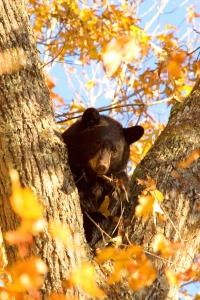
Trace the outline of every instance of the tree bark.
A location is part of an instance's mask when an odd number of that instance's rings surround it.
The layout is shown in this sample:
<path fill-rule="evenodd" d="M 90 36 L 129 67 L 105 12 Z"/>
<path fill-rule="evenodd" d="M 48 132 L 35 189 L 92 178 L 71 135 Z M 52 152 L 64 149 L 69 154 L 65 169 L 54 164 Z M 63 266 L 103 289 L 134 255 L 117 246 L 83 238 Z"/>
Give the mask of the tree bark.
<path fill-rule="evenodd" d="M 19 220 L 12 210 L 10 204 L 11 186 L 9 178 L 9 168 L 15 168 L 19 173 L 22 184 L 31 188 L 39 197 L 45 208 L 45 217 L 47 221 L 54 219 L 69 225 L 76 245 L 73 249 L 67 249 L 52 239 L 46 228 L 42 237 L 37 237 L 34 252 L 46 262 L 49 268 L 49 272 L 45 279 L 43 290 L 44 299 L 51 291 L 62 292 L 62 280 L 68 277 L 70 270 L 78 266 L 80 262 L 88 258 L 82 222 L 82 217 L 77 192 L 67 162 L 66 149 L 60 138 L 55 134 L 56 129 L 52 106 L 49 100 L 49 93 L 45 83 L 34 38 L 26 12 L 23 0 L 0 0 L 0 154 L 1 158 L 0 173 L 0 212 L 0 225 L 3 233 L 17 228 Z M 161 231 L 170 241 L 178 241 L 186 244 L 186 250 L 181 250 L 167 262 L 151 257 L 158 272 L 158 277 L 152 286 L 141 290 L 137 293 L 126 291 L 123 286 L 105 287 L 107 294 L 107 299 L 149 299 L 153 300 L 176 299 L 176 293 L 177 289 L 169 286 L 162 270 L 165 266 L 170 266 L 172 270 L 178 272 L 183 271 L 190 265 L 199 246 L 200 235 L 197 230 L 197 220 L 198 216 L 197 207 L 200 192 L 199 171 L 200 163 L 199 159 L 193 162 L 187 169 L 179 168 L 178 163 L 183 160 L 194 150 L 200 148 L 200 82 L 198 82 L 189 97 L 185 99 L 171 115 L 169 123 L 145 158 L 137 168 L 131 182 L 130 205 L 126 212 L 125 219 L 132 219 L 138 196 L 142 192 L 142 187 L 137 185 L 136 178 L 146 179 L 146 173 L 156 180 L 158 189 L 163 193 L 165 199 L 161 205 L 165 215 L 165 222 L 157 221 L 157 225 L 151 217 L 144 223 L 139 219 L 134 219 L 128 230 L 130 240 L 135 244 L 144 245 L 145 250 L 152 252 L 151 244 L 156 233 Z M 17 249 L 6 244 L 9 265 L 16 261 Z M 91 299 L 78 289 L 68 293 L 78 296 L 82 299 Z M 102 279 L 102 270 L 96 266 L 98 276 Z"/>
<path fill-rule="evenodd" d="M 51 291 L 62 292 L 62 280 L 68 277 L 70 271 L 79 265 L 86 256 L 86 252 L 84 248 L 85 240 L 82 222 L 82 218 L 77 191 L 72 178 L 70 170 L 67 164 L 67 151 L 60 137 L 56 136 L 56 126 L 48 89 L 46 85 L 32 31 L 23 1 L 17 0 L 0 0 L 0 154 L 1 158 L 0 173 L 0 212 L 0 225 L 3 233 L 9 230 L 15 230 L 19 224 L 19 219 L 12 210 L 9 199 L 11 192 L 11 185 L 9 177 L 9 169 L 13 168 L 18 171 L 22 185 L 30 187 L 38 196 L 45 208 L 44 218 L 48 221 L 54 219 L 70 226 L 76 246 L 72 249 L 67 249 L 60 243 L 53 241 L 46 228 L 42 237 L 37 237 L 33 254 L 40 256 L 48 266 L 49 270 L 43 287 L 44 299 Z M 6 244 L 7 255 L 9 264 L 13 264 L 16 260 L 17 254 L 17 249 Z M 84 298 L 83 294 L 77 289 L 70 293 Z"/>
<path fill-rule="evenodd" d="M 156 233 L 163 233 L 167 239 L 171 241 L 180 242 L 186 245 L 185 250 L 179 250 L 175 256 L 169 258 L 167 262 L 159 258 L 155 258 L 150 255 L 158 272 L 158 277 L 152 286 L 140 290 L 132 299 L 158 300 L 171 299 L 177 299 L 177 293 L 178 287 L 169 286 L 162 269 L 169 267 L 174 272 L 184 272 L 190 266 L 194 259 L 195 254 L 199 248 L 200 240 L 198 225 L 199 216 L 198 207 L 200 196 L 200 180 L 199 175 L 200 163 L 200 159 L 195 160 L 186 168 L 182 168 L 178 166 L 179 162 L 183 161 L 190 155 L 193 150 L 200 150 L 200 81 L 198 81 L 189 96 L 182 102 L 174 107 L 171 113 L 168 124 L 146 156 L 137 167 L 132 178 L 130 188 L 130 194 L 131 208 L 128 208 L 125 218 L 131 218 L 130 211 L 133 213 L 137 204 L 138 197 L 144 187 L 137 184 L 136 178 L 146 179 L 146 173 L 156 181 L 158 189 L 163 193 L 164 197 L 161 207 L 164 212 L 164 222 L 157 220 L 156 226 L 152 216 L 144 223 L 141 218 L 134 218 L 132 225 L 129 229 L 129 238 L 134 244 L 143 245 L 146 251 L 153 253 L 152 246 L 152 242 Z"/>

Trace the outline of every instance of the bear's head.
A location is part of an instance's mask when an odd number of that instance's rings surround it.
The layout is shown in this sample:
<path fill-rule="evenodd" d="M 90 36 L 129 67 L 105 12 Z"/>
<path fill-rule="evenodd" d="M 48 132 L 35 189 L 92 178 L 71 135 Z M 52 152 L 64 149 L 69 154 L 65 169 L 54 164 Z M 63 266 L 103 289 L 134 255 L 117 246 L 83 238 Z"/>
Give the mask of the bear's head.
<path fill-rule="evenodd" d="M 86 174 L 88 172 L 100 175 L 114 175 L 122 171 L 126 167 L 130 154 L 130 145 L 140 139 L 144 132 L 143 127 L 137 125 L 127 128 L 123 128 L 121 124 L 109 116 L 100 115 L 96 109 L 92 108 L 85 109 L 85 111 L 80 121 L 78 121 L 67 130 L 63 134 L 63 138 L 68 147 L 69 161 L 70 167 L 77 166 L 85 170 Z"/>

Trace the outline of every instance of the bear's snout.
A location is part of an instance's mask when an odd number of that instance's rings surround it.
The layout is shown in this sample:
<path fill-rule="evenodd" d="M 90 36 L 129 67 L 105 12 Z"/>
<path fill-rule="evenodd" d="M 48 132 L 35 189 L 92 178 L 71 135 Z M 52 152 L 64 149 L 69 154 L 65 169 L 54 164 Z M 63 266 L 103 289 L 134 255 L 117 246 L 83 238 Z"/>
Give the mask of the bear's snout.
<path fill-rule="evenodd" d="M 89 161 L 90 165 L 95 172 L 96 173 L 99 175 L 103 175 L 107 173 L 110 167 L 111 153 L 112 152 L 107 149 L 100 149 L 93 158 Z"/>

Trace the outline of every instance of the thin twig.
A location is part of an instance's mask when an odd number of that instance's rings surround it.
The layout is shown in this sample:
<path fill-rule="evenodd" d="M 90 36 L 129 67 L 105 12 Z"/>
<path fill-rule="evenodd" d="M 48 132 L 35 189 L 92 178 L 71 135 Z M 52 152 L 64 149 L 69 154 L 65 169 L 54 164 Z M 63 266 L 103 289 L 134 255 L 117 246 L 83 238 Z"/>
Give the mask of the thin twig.
<path fill-rule="evenodd" d="M 110 106 L 100 109 L 96 109 L 100 112 L 104 112 L 110 110 L 117 109 L 125 107 L 131 107 L 135 106 L 148 107 L 163 103 L 171 101 L 172 99 L 175 100 L 176 100 L 173 95 L 172 97 L 165 98 L 165 99 L 149 103 L 150 104 L 128 104 L 120 105 Z M 80 118 L 82 115 L 81 113 L 80 115 L 71 117 L 70 118 L 66 118 L 66 120 L 57 121 L 57 124 L 61 124 L 67 121 L 74 119 Z M 64 114 L 58 116 L 57 114 L 56 118 L 66 117 L 70 113 L 66 113 Z M 72 114 L 71 112 L 70 114 Z"/>
<path fill-rule="evenodd" d="M 169 260 L 154 254 L 145 250 L 142 250 L 143 252 L 157 258 L 167 262 L 172 265 L 176 266 L 180 268 L 184 268 L 184 269 L 188 270 L 188 268 L 183 266 L 181 266 L 173 262 L 169 261 Z"/>
<path fill-rule="evenodd" d="M 95 226 L 102 232 L 110 239 L 111 239 L 110 235 L 109 235 L 95 222 L 89 215 L 85 210 L 84 212 L 86 215 Z"/>

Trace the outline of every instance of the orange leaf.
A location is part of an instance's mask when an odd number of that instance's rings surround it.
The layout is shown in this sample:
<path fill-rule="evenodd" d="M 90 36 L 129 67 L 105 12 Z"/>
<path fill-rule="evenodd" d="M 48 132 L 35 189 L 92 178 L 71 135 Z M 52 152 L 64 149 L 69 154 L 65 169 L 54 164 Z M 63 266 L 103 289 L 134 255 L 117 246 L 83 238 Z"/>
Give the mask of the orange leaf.
<path fill-rule="evenodd" d="M 200 16 L 200 14 L 199 14 L 194 11 L 195 7 L 196 6 L 192 5 L 191 6 L 187 8 L 188 12 L 187 16 L 187 20 L 190 24 L 192 22 L 194 18 L 199 18 Z"/>
<path fill-rule="evenodd" d="M 135 291 L 137 291 L 142 287 L 151 285 L 154 280 L 155 280 L 156 276 L 156 271 L 152 266 L 150 261 L 145 257 L 144 258 L 142 262 L 137 264 L 135 270 L 132 274 L 129 279 L 129 287 L 133 289 Z"/>
<path fill-rule="evenodd" d="M 178 167 L 184 168 L 188 168 L 192 162 L 198 159 L 200 155 L 200 151 L 199 149 L 197 150 L 192 151 L 192 152 L 188 158 L 178 164 Z"/>
<path fill-rule="evenodd" d="M 21 47 L 18 47 L 14 48 L 3 51 L 0 52 L 0 62 L 1 60 L 0 69 L 0 75 L 2 75 L 8 73 L 9 73 L 20 70 L 22 67 L 26 66 L 27 62 L 27 56 L 25 51 Z"/>
<path fill-rule="evenodd" d="M 24 261 L 19 261 L 14 265 L 13 266 L 10 271 L 12 279 L 12 283 L 8 286 L 9 290 L 18 292 L 22 292 L 31 289 L 37 289 L 41 287 L 43 283 L 44 279 L 43 280 L 42 274 L 46 274 L 48 270 L 46 264 L 40 259 L 36 257 L 30 257 L 30 258 Z"/>
<path fill-rule="evenodd" d="M 156 185 L 155 180 L 148 175 L 147 176 L 147 180 L 145 180 L 137 178 L 138 184 L 145 186 L 146 186 L 145 192 L 146 191 L 152 191 L 156 189 Z"/>
<path fill-rule="evenodd" d="M 185 61 L 186 57 L 186 53 L 182 51 L 181 51 L 178 53 L 172 54 L 171 57 L 170 61 L 167 67 L 169 75 L 169 76 L 173 77 L 178 78 L 181 76 L 181 64 Z"/>
<path fill-rule="evenodd" d="M 157 234 L 156 235 L 152 246 L 154 251 L 157 252 L 159 251 L 163 257 L 168 257 L 174 255 L 179 249 L 183 249 L 185 246 L 180 243 L 177 243 L 169 241 L 162 235 L 164 234 L 159 233 Z"/>
<path fill-rule="evenodd" d="M 63 294 L 52 293 L 48 296 L 48 300 L 80 300 L 79 298 L 75 297 L 68 297 L 63 295 Z"/>

